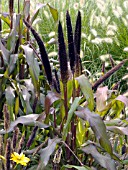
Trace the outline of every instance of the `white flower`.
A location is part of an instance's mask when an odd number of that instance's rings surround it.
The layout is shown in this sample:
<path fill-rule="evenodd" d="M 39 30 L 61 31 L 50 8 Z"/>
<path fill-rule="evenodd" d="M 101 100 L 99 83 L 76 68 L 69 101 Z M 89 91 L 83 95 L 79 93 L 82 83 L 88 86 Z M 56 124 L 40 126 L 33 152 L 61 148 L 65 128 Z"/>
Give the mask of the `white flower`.
<path fill-rule="evenodd" d="M 116 7 L 118 12 L 122 17 L 123 12 L 122 8 L 119 6 Z"/>
<path fill-rule="evenodd" d="M 79 7 L 79 3 L 74 3 L 74 6 L 73 6 L 76 11 Z"/>
<path fill-rule="evenodd" d="M 126 15 L 126 19 L 128 20 L 128 15 Z"/>
<path fill-rule="evenodd" d="M 124 1 L 123 4 L 124 8 L 127 9 L 128 9 L 128 1 Z"/>
<path fill-rule="evenodd" d="M 107 19 L 103 16 L 100 16 L 101 22 L 103 26 L 106 26 L 107 25 L 106 20 Z"/>
<path fill-rule="evenodd" d="M 92 12 L 90 16 L 90 21 L 89 19 L 90 23 L 89 21 L 90 26 L 92 26 L 95 19 L 95 11 L 93 9 Z"/>
<path fill-rule="evenodd" d="M 101 55 L 100 58 L 102 61 L 107 61 L 105 60 L 109 59 L 110 54 L 104 54 L 106 55 Z"/>
<path fill-rule="evenodd" d="M 122 50 L 125 52 L 128 52 L 128 47 L 126 47 Z"/>
<path fill-rule="evenodd" d="M 120 18 L 122 16 L 123 12 L 122 8 L 120 6 L 116 6 L 114 10 L 113 11 L 114 15 L 118 18 Z"/>
<path fill-rule="evenodd" d="M 114 37 L 114 40 L 117 45 L 120 46 L 120 43 L 118 39 L 116 38 L 118 37 Z"/>
<path fill-rule="evenodd" d="M 97 6 L 101 12 L 104 12 L 106 9 L 106 4 L 104 0 L 97 0 L 96 4 L 97 2 Z"/>
<path fill-rule="evenodd" d="M 115 34 L 116 33 L 112 30 L 108 30 L 106 33 L 107 36 L 114 36 Z"/>
<path fill-rule="evenodd" d="M 119 65 L 117 64 L 120 64 L 121 61 L 117 60 L 116 59 L 115 64 Z"/>
<path fill-rule="evenodd" d="M 109 66 L 110 65 L 109 62 L 105 62 L 105 68 Z"/>
<path fill-rule="evenodd" d="M 97 31 L 94 29 L 92 29 L 90 30 L 92 34 L 96 37 L 97 35 Z"/>
<path fill-rule="evenodd" d="M 80 7 L 84 7 L 85 1 L 86 0 L 80 0 Z"/>
<path fill-rule="evenodd" d="M 84 53 L 81 49 L 80 51 L 80 58 L 83 58 L 84 57 Z"/>
<path fill-rule="evenodd" d="M 92 11 L 91 15 L 90 16 L 90 24 L 91 28 L 93 26 L 98 26 L 101 22 L 100 16 L 95 15 L 96 11 Z"/>
<path fill-rule="evenodd" d="M 62 4 L 62 9 L 65 9 L 66 3 L 66 1 L 63 1 Z"/>
<path fill-rule="evenodd" d="M 43 21 L 39 18 L 36 18 L 33 23 L 33 25 L 36 25 L 37 26 L 39 22 Z"/>
<path fill-rule="evenodd" d="M 115 17 L 120 18 L 120 15 L 117 10 L 113 10 L 113 15 L 114 13 Z"/>
<path fill-rule="evenodd" d="M 100 3 L 97 3 L 97 7 L 99 8 L 101 12 L 104 12 L 106 8 L 105 3 L 104 5 Z"/>
<path fill-rule="evenodd" d="M 111 18 L 112 17 L 108 16 L 106 22 L 109 23 Z"/>
<path fill-rule="evenodd" d="M 87 35 L 84 33 L 82 33 L 81 36 L 83 38 L 87 38 Z"/>
<path fill-rule="evenodd" d="M 54 37 L 55 36 L 55 32 L 53 31 L 51 32 L 50 32 L 48 36 L 50 37 Z"/>
<path fill-rule="evenodd" d="M 45 9 L 44 11 L 44 15 L 45 15 L 48 20 L 50 17 L 47 11 Z"/>
<path fill-rule="evenodd" d="M 55 44 L 56 43 L 56 39 L 55 38 L 51 38 L 47 43 L 50 45 L 51 44 Z"/>
<path fill-rule="evenodd" d="M 101 5 L 105 5 L 105 1 L 103 0 L 96 0 L 96 3 L 100 3 Z"/>
<path fill-rule="evenodd" d="M 122 20 L 125 26 L 127 27 L 128 26 L 128 22 L 123 16 Z"/>
<path fill-rule="evenodd" d="M 107 29 L 110 30 L 117 31 L 117 26 L 115 25 L 108 25 Z"/>
<path fill-rule="evenodd" d="M 57 56 L 57 52 L 51 52 L 47 55 L 50 57 L 52 57 Z"/>
<path fill-rule="evenodd" d="M 91 41 L 91 34 L 89 34 L 89 36 L 87 38 L 88 41 Z"/>
<path fill-rule="evenodd" d="M 80 11 L 82 19 L 84 16 L 84 12 L 81 8 L 79 11 Z"/>
<path fill-rule="evenodd" d="M 105 38 L 104 37 L 103 42 L 109 43 L 107 44 L 112 44 L 113 42 L 112 38 Z"/>
<path fill-rule="evenodd" d="M 102 39 L 100 38 L 96 38 L 90 41 L 94 44 L 101 44 L 102 43 Z"/>
<path fill-rule="evenodd" d="M 127 80 L 128 78 L 128 74 L 124 75 L 126 76 L 123 76 L 122 80 L 126 80 L 125 79 Z"/>

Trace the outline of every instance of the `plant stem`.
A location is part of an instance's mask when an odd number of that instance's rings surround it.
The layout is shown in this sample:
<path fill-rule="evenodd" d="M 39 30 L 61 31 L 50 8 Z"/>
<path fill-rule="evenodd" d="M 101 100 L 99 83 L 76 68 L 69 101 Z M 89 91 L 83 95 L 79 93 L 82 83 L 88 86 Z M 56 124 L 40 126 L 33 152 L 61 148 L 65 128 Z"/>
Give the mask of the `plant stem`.
<path fill-rule="evenodd" d="M 65 84 L 63 84 L 64 94 L 64 102 L 65 114 L 65 118 L 67 121 L 68 111 L 68 106 L 67 93 L 67 83 Z"/>
<path fill-rule="evenodd" d="M 70 148 L 63 140 L 62 143 L 67 147 L 65 148 L 69 148 L 68 149 L 74 156 L 78 161 L 82 167 L 83 166 L 84 166 L 82 162 L 80 160 L 76 155 Z"/>
<path fill-rule="evenodd" d="M 96 90 L 100 84 L 101 84 L 114 73 L 120 69 L 128 60 L 128 59 L 126 59 L 122 61 L 117 65 L 110 70 L 104 75 L 97 80 L 92 87 L 93 90 Z"/>
<path fill-rule="evenodd" d="M 20 13 L 20 0 L 18 0 L 18 13 Z"/>
<path fill-rule="evenodd" d="M 30 41 L 30 37 L 29 28 L 27 28 L 27 41 L 29 42 Z M 30 19 L 30 13 L 27 19 L 28 24 L 30 20 Z"/>
<path fill-rule="evenodd" d="M 63 84 L 64 94 L 64 102 L 65 114 L 65 118 L 63 119 L 67 120 L 68 114 L 68 107 L 67 94 L 67 83 L 65 83 Z M 68 149 L 66 149 L 66 156 L 67 162 L 70 158 L 70 150 Z M 66 143 L 70 145 L 71 144 L 70 139 L 70 137 L 69 132 L 66 139 Z"/>
<path fill-rule="evenodd" d="M 57 125 L 56 122 L 56 117 L 55 110 L 53 114 L 54 118 L 54 126 L 56 129 Z"/>
<path fill-rule="evenodd" d="M 76 132 L 75 119 L 76 116 L 75 116 L 72 121 L 71 124 L 72 140 L 71 138 L 71 148 L 74 152 L 76 145 Z M 74 73 L 73 75 L 73 101 L 74 101 L 76 93 L 75 82 Z"/>

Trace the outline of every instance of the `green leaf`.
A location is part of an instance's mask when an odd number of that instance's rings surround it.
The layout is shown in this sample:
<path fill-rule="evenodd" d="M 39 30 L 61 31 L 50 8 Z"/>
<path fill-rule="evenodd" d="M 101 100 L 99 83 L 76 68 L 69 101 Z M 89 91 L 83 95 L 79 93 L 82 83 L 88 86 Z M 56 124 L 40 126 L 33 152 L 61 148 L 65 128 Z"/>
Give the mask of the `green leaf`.
<path fill-rule="evenodd" d="M 69 102 L 72 96 L 73 90 L 73 80 L 68 80 L 67 85 L 67 86 L 68 91 L 67 96 Z"/>
<path fill-rule="evenodd" d="M 11 120 L 14 120 L 15 118 L 13 111 L 13 108 L 15 96 L 14 89 L 10 86 L 8 86 L 5 90 L 5 94 L 6 100 L 8 107 L 8 108 L 10 115 Z"/>
<path fill-rule="evenodd" d="M 128 127 L 124 127 L 112 126 L 108 126 L 107 129 L 108 130 L 117 134 L 123 135 L 127 135 L 128 137 Z"/>
<path fill-rule="evenodd" d="M 2 19 L 9 27 L 11 22 L 9 18 L 9 17 L 3 14 L 3 15 L 0 16 L 1 20 Z"/>
<path fill-rule="evenodd" d="M 118 119 L 113 119 L 115 120 L 111 119 L 113 120 L 105 120 L 104 122 L 106 126 L 118 126 L 122 124 L 123 124 L 122 119 L 121 121 L 118 117 Z"/>
<path fill-rule="evenodd" d="M 119 118 L 122 111 L 123 111 L 124 107 L 124 103 L 123 103 L 120 101 L 115 99 L 115 101 L 114 99 L 111 103 L 111 108 L 109 112 L 111 113 L 109 113 L 111 117 L 112 116 L 114 118 Z"/>
<path fill-rule="evenodd" d="M 124 165 L 128 165 L 128 160 L 124 160 L 122 161 Z"/>
<path fill-rule="evenodd" d="M 35 12 L 34 13 L 34 14 L 31 19 L 31 24 L 34 22 L 37 17 L 39 13 L 40 9 L 46 6 L 46 4 L 39 4 Z"/>
<path fill-rule="evenodd" d="M 20 46 L 24 49 L 25 54 L 27 63 L 28 63 L 29 67 L 29 71 L 32 78 L 33 83 L 36 90 L 37 92 L 39 90 L 38 83 L 39 75 L 40 71 L 39 64 L 35 58 L 34 54 L 33 49 L 32 49 L 29 47 L 24 45 Z"/>
<path fill-rule="evenodd" d="M 91 154 L 94 159 L 103 167 L 109 170 L 116 170 L 115 161 L 109 157 L 110 156 L 100 154 L 97 150 L 96 146 L 92 145 L 94 144 L 90 144 L 82 148 L 82 152 L 83 151 L 87 154 Z"/>
<path fill-rule="evenodd" d="M 30 104 L 30 97 L 31 97 L 30 93 L 29 93 L 27 88 L 25 86 L 21 85 L 21 92 L 22 98 L 24 101 L 25 106 L 24 104 L 24 109 L 27 115 L 28 114 L 29 114 L 33 112 L 33 111 Z"/>
<path fill-rule="evenodd" d="M 10 75 L 15 68 L 16 64 L 16 63 L 18 59 L 18 54 L 14 54 L 10 55 L 10 61 L 9 59 L 8 69 Z"/>
<path fill-rule="evenodd" d="M 37 165 L 35 165 L 29 168 L 26 169 L 28 170 L 37 170 L 35 169 L 39 166 Z"/>
<path fill-rule="evenodd" d="M 66 140 L 66 138 L 69 128 L 72 117 L 74 112 L 77 108 L 79 105 L 80 98 L 76 97 L 72 104 L 70 109 L 68 113 L 68 115 L 66 123 L 64 126 L 63 133 L 63 140 Z"/>
<path fill-rule="evenodd" d="M 81 170 L 92 170 L 92 169 L 86 166 L 79 166 L 69 165 L 65 165 L 60 169 L 63 170 L 64 170 L 68 168 L 69 169 L 76 168 L 74 169 Z"/>
<path fill-rule="evenodd" d="M 42 149 L 39 151 L 41 159 L 42 165 L 45 167 L 47 165 L 51 155 L 52 155 L 56 147 L 56 144 L 59 143 L 60 143 L 61 139 L 56 137 L 57 138 L 51 139 L 49 139 L 48 142 L 48 146 L 46 148 Z"/>
<path fill-rule="evenodd" d="M 5 47 L 2 43 L 1 41 L 1 37 L 0 40 L 0 49 L 3 56 L 3 57 L 5 64 L 8 64 L 9 63 L 9 59 L 10 53 Z"/>
<path fill-rule="evenodd" d="M 16 43 L 16 41 L 17 29 L 19 25 L 21 16 L 20 14 L 14 14 L 13 17 L 13 28 L 10 33 L 7 40 L 7 49 L 12 52 L 14 51 Z"/>
<path fill-rule="evenodd" d="M 7 103 L 9 106 L 13 106 L 15 97 L 14 90 L 11 86 L 8 86 L 5 91 L 5 95 Z"/>
<path fill-rule="evenodd" d="M 52 7 L 48 4 L 47 4 L 49 8 L 53 18 L 55 22 L 58 22 L 58 11 L 54 8 Z"/>
<path fill-rule="evenodd" d="M 89 122 L 90 125 L 92 130 L 93 130 L 94 133 L 101 146 L 110 154 L 112 154 L 112 148 L 111 144 L 109 140 L 109 138 L 106 131 L 106 127 L 103 121 L 99 115 L 93 112 L 92 112 L 87 108 L 81 108 L 81 110 L 80 111 L 76 111 L 75 114 L 79 117 Z"/>
<path fill-rule="evenodd" d="M 89 81 L 85 76 L 86 75 L 82 75 L 78 77 L 75 79 L 79 82 L 81 90 L 84 95 L 85 96 L 88 103 L 88 108 L 92 111 L 94 108 L 94 97 L 92 89 L 92 87 Z"/>
<path fill-rule="evenodd" d="M 40 115 L 38 114 L 28 114 L 30 115 L 22 116 L 21 116 L 14 121 L 12 121 L 9 128 L 7 132 L 3 129 L 1 131 L 0 129 L 0 134 L 3 134 L 8 133 L 13 131 L 15 126 L 17 126 L 19 124 L 27 125 L 32 126 L 37 125 L 35 126 L 39 125 L 39 128 L 43 129 L 41 128 L 47 128 L 50 126 L 37 121 L 37 119 L 38 119 Z"/>
<path fill-rule="evenodd" d="M 85 137 L 85 135 L 88 129 L 87 128 L 86 126 L 85 128 L 84 121 L 83 120 L 79 118 L 78 120 L 76 133 L 76 137 L 78 142 L 78 146 L 81 146 L 83 144 Z"/>

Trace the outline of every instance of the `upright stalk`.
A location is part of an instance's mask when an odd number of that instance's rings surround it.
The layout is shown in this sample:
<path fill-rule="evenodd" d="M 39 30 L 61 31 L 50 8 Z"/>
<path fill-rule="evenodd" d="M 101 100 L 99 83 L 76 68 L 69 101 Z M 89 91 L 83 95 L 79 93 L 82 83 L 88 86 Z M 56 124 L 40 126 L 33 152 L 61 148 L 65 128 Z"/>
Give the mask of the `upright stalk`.
<path fill-rule="evenodd" d="M 65 45 L 63 32 L 61 23 L 59 21 L 58 30 L 58 36 L 59 52 L 60 68 L 61 75 L 61 79 L 63 84 L 64 100 L 65 116 L 64 120 L 66 120 L 68 116 L 68 106 L 67 91 L 67 84 L 69 76 L 68 71 L 67 55 L 66 51 L 66 47 Z M 70 154 L 71 154 L 69 150 L 67 148 L 66 150 L 66 159 L 69 160 L 70 160 Z M 66 143 L 70 144 L 69 138 L 69 134 L 68 134 L 66 139 Z"/>
<path fill-rule="evenodd" d="M 11 19 L 10 29 L 14 28 L 13 27 L 13 19 L 14 5 L 14 0 L 9 0 L 9 12 Z"/>
<path fill-rule="evenodd" d="M 68 106 L 67 93 L 67 84 L 63 84 L 64 94 L 64 102 L 65 114 L 65 118 L 67 121 L 68 111 Z"/>

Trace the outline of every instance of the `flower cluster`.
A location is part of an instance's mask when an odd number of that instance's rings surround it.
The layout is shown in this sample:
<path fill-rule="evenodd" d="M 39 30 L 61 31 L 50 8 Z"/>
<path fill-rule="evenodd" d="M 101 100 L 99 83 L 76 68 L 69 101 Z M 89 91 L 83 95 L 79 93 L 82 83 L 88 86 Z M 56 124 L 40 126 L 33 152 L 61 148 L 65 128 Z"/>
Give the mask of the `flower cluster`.
<path fill-rule="evenodd" d="M 24 166 L 27 166 L 27 163 L 31 160 L 27 157 L 25 157 L 25 155 L 23 153 L 19 154 L 15 152 L 11 154 L 11 160 L 17 163 L 18 164 L 20 164 Z"/>

